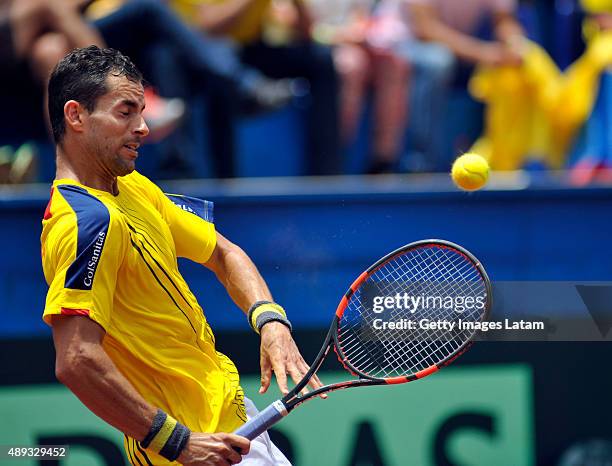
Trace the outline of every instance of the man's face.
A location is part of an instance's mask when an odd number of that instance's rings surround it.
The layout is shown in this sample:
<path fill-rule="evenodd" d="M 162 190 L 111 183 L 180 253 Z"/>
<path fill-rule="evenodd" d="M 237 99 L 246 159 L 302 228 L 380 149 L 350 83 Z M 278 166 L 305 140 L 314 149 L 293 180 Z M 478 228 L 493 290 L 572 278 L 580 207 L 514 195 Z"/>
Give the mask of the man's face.
<path fill-rule="evenodd" d="M 144 106 L 144 90 L 142 85 L 129 80 L 124 76 L 115 76 L 109 75 L 106 81 L 108 92 L 98 99 L 94 110 L 88 115 L 84 139 L 87 151 L 94 158 L 91 162 L 98 165 L 101 169 L 114 177 L 127 175 L 135 169 L 135 161 L 138 156 L 138 150 L 143 138 L 148 135 L 149 130 L 143 118 L 142 113 Z"/>

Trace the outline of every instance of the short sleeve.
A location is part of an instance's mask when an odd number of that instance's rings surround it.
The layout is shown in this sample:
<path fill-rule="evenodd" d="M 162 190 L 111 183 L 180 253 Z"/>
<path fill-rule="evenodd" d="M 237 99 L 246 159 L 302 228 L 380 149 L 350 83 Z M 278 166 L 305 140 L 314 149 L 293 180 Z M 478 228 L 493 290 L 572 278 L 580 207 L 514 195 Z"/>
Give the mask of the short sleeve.
<path fill-rule="evenodd" d="M 216 233 L 213 221 L 213 209 L 214 205 L 212 202 L 187 196 L 172 194 L 165 194 L 162 201 L 163 207 L 163 214 L 171 230 L 178 256 L 187 258 L 199 263 L 205 263 L 210 257 L 216 246 Z"/>
<path fill-rule="evenodd" d="M 125 254 L 126 235 L 120 222 L 111 220 L 110 212 L 102 202 L 78 186 L 57 186 L 61 198 L 58 202 L 67 203 L 70 210 L 51 219 L 43 229 L 42 253 L 44 274 L 49 286 L 43 318 L 48 325 L 53 315 L 84 315 L 97 322 L 107 331 L 112 322 L 113 301 L 118 271 Z"/>
<path fill-rule="evenodd" d="M 184 257 L 199 263 L 207 262 L 216 246 L 216 233 L 213 218 L 213 202 L 192 197 L 175 194 L 165 194 L 156 184 L 137 172 L 133 172 L 129 176 L 129 182 L 138 188 L 156 207 L 170 228 L 178 257 Z"/>

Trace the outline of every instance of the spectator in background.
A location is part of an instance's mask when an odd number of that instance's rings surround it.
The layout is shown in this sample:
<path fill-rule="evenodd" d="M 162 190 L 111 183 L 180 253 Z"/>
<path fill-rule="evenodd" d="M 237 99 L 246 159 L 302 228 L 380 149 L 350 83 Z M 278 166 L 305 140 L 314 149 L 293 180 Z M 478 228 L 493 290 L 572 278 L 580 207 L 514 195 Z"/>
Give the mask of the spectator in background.
<path fill-rule="evenodd" d="M 88 2 L 84 0 L 0 0 L 0 63 L 5 78 L 10 74 L 21 76 L 25 79 L 12 81 L 8 92 L 20 92 L 14 86 L 29 86 L 23 92 L 29 92 L 29 88 L 32 84 L 30 77 L 46 91 L 46 83 L 55 64 L 71 49 L 92 44 L 103 45 L 103 40 L 97 32 L 82 19 L 81 12 Z M 0 184 L 9 183 L 15 184 L 32 181 L 36 174 L 36 148 L 34 144 L 24 143 L 15 151 L 11 146 L 0 147 Z M 41 109 L 46 108 L 46 96 L 41 104 Z"/>
<path fill-rule="evenodd" d="M 55 64 L 71 49 L 91 45 L 102 45 L 103 41 L 99 33 L 82 19 L 81 10 L 90 2 L 82 0 L 0 0 L 0 59 L 6 72 L 13 70 L 21 63 L 27 63 L 39 81 L 45 84 Z"/>
<path fill-rule="evenodd" d="M 332 44 L 335 64 L 341 78 L 340 107 L 341 128 L 344 143 L 349 144 L 356 136 L 365 99 L 371 88 L 374 102 L 374 131 L 368 173 L 373 174 L 397 172 L 400 153 L 403 147 L 403 138 L 406 127 L 409 75 L 409 66 L 407 61 L 396 54 L 390 46 L 403 25 L 398 18 L 384 15 L 371 16 L 373 1 L 365 0 L 353 0 L 341 4 L 334 2 L 310 0 L 317 17 L 315 32 L 316 39 L 322 42 Z"/>
<path fill-rule="evenodd" d="M 296 36 L 293 42 L 280 46 L 270 45 L 263 40 L 263 31 L 271 0 L 170 0 L 170 5 L 190 24 L 200 32 L 218 37 L 231 38 L 237 46 L 242 63 L 255 68 L 272 78 L 306 78 L 310 84 L 311 104 L 308 117 L 307 139 L 308 173 L 315 175 L 339 174 L 341 169 L 339 143 L 337 94 L 338 90 L 336 73 L 329 48 L 314 43 L 310 37 L 311 22 L 310 15 L 302 0 L 293 0 L 298 13 Z M 231 111 L 222 99 L 217 99 L 210 110 L 214 113 Z M 219 127 L 217 131 L 224 132 L 227 128 Z"/>
<path fill-rule="evenodd" d="M 224 102 L 229 106 L 234 101 L 253 111 L 275 109 L 287 103 L 292 97 L 290 83 L 270 80 L 257 71 L 241 65 L 232 49 L 217 41 L 207 40 L 189 29 L 167 6 L 156 0 L 110 1 L 98 0 L 0 0 L 0 62 L 6 72 L 30 75 L 31 69 L 40 84 L 46 84 L 48 76 L 57 62 L 72 49 L 94 44 L 101 47 L 110 46 L 136 56 L 143 65 L 156 63 L 156 54 L 161 44 L 171 49 L 178 61 L 177 66 L 193 76 L 197 89 L 212 88 L 228 97 Z M 147 107 L 144 114 L 151 131 L 149 139 L 158 141 L 174 130 L 186 111 L 182 100 L 177 98 L 163 99 L 147 87 Z M 16 151 L 5 145 L 0 152 L 0 182 L 20 182 L 32 176 L 31 163 L 35 158 L 35 145 L 25 144 Z M 232 157 L 222 152 L 218 176 L 233 176 Z M 91 24 L 81 14 L 88 6 L 101 13 Z M 154 82 L 162 87 L 174 76 L 165 70 L 165 76 L 155 76 Z M 216 57 L 221 53 L 230 58 L 221 63 Z M 225 146 L 232 146 L 230 142 L 223 140 Z"/>
<path fill-rule="evenodd" d="M 105 47 L 105 41 L 98 29 L 83 18 L 83 12 L 92 0 L 0 0 L 0 62 L 5 73 L 14 73 L 20 75 L 32 74 L 45 93 L 47 89 L 46 83 L 53 68 L 69 51 L 90 45 Z M 35 174 L 36 152 L 36 144 L 26 142 L 15 151 L 9 146 L 3 146 L 0 158 L 0 183 L 19 183 L 33 180 Z M 158 140 L 169 134 L 177 125 L 184 113 L 184 106 L 180 99 L 162 99 L 149 88 L 146 93 L 150 105 L 145 115 L 153 140 Z M 47 99 L 45 94 L 43 106 L 46 106 Z M 43 114 L 46 118 L 47 112 L 45 107 Z"/>
<path fill-rule="evenodd" d="M 415 117 L 411 123 L 414 147 L 424 153 L 431 168 L 447 169 L 442 165 L 444 157 L 442 145 L 443 135 L 444 105 L 447 99 L 448 90 L 453 80 L 457 60 L 469 64 L 483 64 L 493 66 L 521 64 L 521 55 L 515 51 L 514 44 L 522 43 L 523 31 L 514 17 L 517 0 L 382 0 L 379 9 L 390 10 L 401 8 L 407 26 L 405 38 L 398 42 L 396 50 L 411 62 L 413 69 L 413 79 L 411 101 L 411 110 Z M 477 35 L 486 19 L 492 20 L 494 38 L 489 41 L 480 39 Z"/>
<path fill-rule="evenodd" d="M 588 183 L 600 168 L 606 168 L 610 134 L 606 106 L 610 107 L 608 98 L 611 86 L 607 70 L 612 64 L 612 33 L 609 13 L 612 9 L 611 0 L 585 0 L 585 4 L 604 6 L 604 9 L 591 10 L 592 15 L 586 23 L 592 25 L 592 34 L 588 34 L 585 53 L 562 72 L 545 51 L 538 44 L 525 40 L 516 45 L 521 54 L 522 62 L 520 66 L 500 67 L 479 67 L 470 80 L 470 90 L 473 96 L 486 104 L 484 132 L 471 150 L 487 157 L 492 170 L 536 169 L 549 168 L 558 169 L 565 166 L 568 153 L 581 130 L 584 137 L 580 142 L 577 152 L 577 168 L 572 175 L 572 181 L 577 184 Z"/>
<path fill-rule="evenodd" d="M 58 61 L 73 49 L 93 45 L 105 48 L 105 41 L 97 27 L 87 22 L 83 17 L 83 10 L 93 2 L 91 0 L 0 0 L 0 59 L 6 72 L 19 72 L 25 63 L 46 91 L 46 83 L 51 71 Z M 145 115 L 154 139 L 158 139 L 168 133 L 182 115 L 182 111 L 176 111 L 177 100 L 168 102 L 149 91 L 148 98 L 158 110 L 155 114 L 149 111 Z"/>
<path fill-rule="evenodd" d="M 191 30 L 167 5 L 157 0 L 96 0 L 87 12 L 95 18 L 94 24 L 110 47 L 120 50 L 131 57 L 163 95 L 187 99 L 205 93 L 209 105 L 206 122 L 214 165 L 213 169 L 216 176 L 226 178 L 235 176 L 235 134 L 234 127 L 237 116 L 245 112 L 252 113 L 277 109 L 289 102 L 294 92 L 294 84 L 292 80 L 269 79 L 256 69 L 242 64 L 232 44 L 227 40 L 216 38 Z M 163 145 L 166 170 L 184 176 L 189 176 L 187 162 L 183 161 L 181 153 L 189 143 L 190 135 L 180 132 Z"/>
<path fill-rule="evenodd" d="M 582 139 L 572 161 L 571 181 L 576 185 L 585 185 L 596 179 L 601 179 L 609 182 L 612 178 L 612 0 L 582 0 L 581 5 L 587 15 L 584 22 L 583 32 L 587 46 L 584 54 L 576 63 L 585 62 L 594 64 L 592 72 L 594 75 L 591 80 L 585 82 L 583 86 L 587 92 L 587 96 L 583 100 L 589 103 L 587 111 L 588 117 L 584 125 Z M 582 72 L 582 76 L 589 74 Z"/>

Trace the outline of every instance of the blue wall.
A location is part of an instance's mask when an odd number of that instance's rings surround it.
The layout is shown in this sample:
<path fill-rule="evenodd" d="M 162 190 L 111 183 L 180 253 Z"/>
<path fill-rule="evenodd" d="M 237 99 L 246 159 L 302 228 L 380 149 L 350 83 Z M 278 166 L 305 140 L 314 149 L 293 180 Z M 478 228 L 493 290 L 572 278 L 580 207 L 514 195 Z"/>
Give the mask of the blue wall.
<path fill-rule="evenodd" d="M 259 267 L 277 300 L 289 309 L 294 324 L 303 328 L 315 328 L 327 325 L 340 297 L 360 272 L 382 255 L 408 242 L 430 237 L 444 238 L 461 244 L 473 252 L 484 264 L 493 280 L 612 280 L 612 247 L 609 242 L 612 225 L 612 189 L 598 188 L 579 190 L 564 188 L 557 184 L 545 183 L 525 189 L 493 189 L 473 194 L 459 193 L 437 178 L 414 178 L 396 177 L 383 182 L 348 178 L 340 180 L 264 179 L 221 184 L 200 182 L 167 184 L 167 190 L 215 200 L 215 222 L 219 231 L 245 249 Z M 15 194 L 0 193 L 0 239 L 3 249 L 0 271 L 0 336 L 26 336 L 49 332 L 40 320 L 46 289 L 40 265 L 39 250 L 40 221 L 48 198 L 48 188 L 43 187 Z M 200 266 L 184 261 L 180 266 L 216 329 L 246 329 L 245 319 L 233 306 L 212 274 Z"/>

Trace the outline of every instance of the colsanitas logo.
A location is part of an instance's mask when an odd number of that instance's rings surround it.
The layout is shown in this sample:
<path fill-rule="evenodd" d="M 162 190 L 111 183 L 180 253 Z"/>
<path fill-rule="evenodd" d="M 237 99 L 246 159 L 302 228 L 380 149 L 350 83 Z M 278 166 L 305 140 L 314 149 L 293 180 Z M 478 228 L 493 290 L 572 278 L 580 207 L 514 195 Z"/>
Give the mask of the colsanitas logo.
<path fill-rule="evenodd" d="M 83 282 L 86 287 L 91 287 L 102 249 L 104 245 L 106 235 L 106 231 L 102 231 L 99 233 L 93 248 L 92 256 L 88 262 L 86 269 L 86 273 Z"/>
<path fill-rule="evenodd" d="M 181 204 L 175 203 L 175 205 L 176 205 L 183 210 L 191 213 L 196 214 L 196 213 L 192 208 L 185 204 Z"/>

